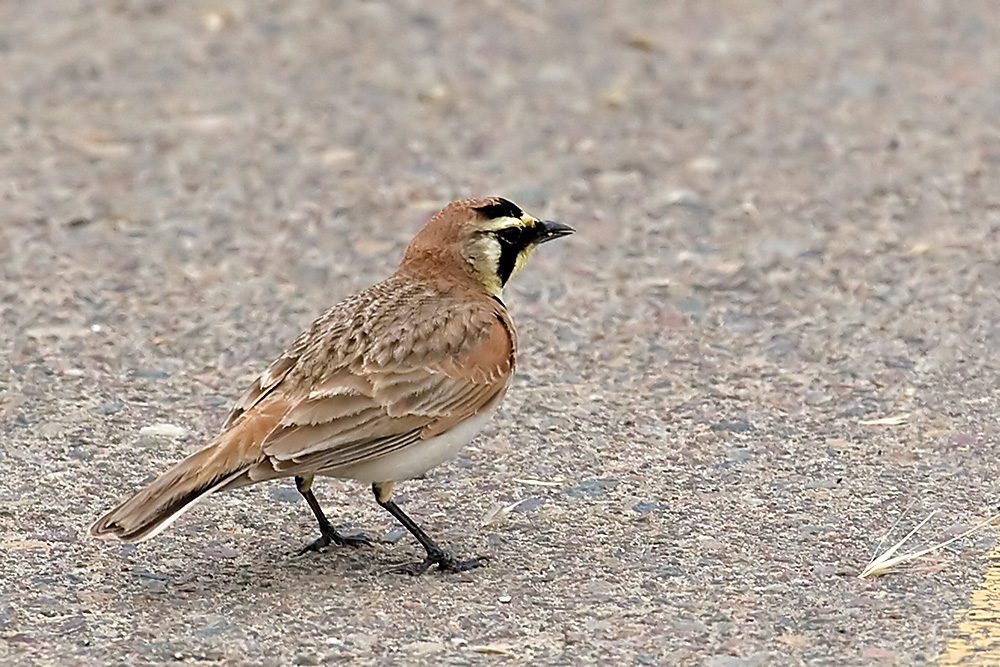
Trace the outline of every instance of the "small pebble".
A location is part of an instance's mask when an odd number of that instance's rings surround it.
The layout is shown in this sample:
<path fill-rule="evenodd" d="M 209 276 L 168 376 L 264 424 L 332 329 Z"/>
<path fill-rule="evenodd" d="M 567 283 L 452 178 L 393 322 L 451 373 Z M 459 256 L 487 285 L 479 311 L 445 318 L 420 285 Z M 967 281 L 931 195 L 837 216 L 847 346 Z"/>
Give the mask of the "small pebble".
<path fill-rule="evenodd" d="M 517 504 L 512 511 L 519 513 L 526 514 L 531 513 L 539 509 L 545 502 L 545 498 L 533 497 L 524 500 Z"/>
<path fill-rule="evenodd" d="M 407 535 L 407 531 L 403 528 L 394 528 L 386 533 L 383 537 L 382 541 L 389 544 L 394 544 L 398 542 Z"/>
<path fill-rule="evenodd" d="M 139 437 L 154 438 L 158 438 L 171 439 L 183 437 L 188 432 L 184 428 L 176 425 L 164 423 L 151 425 L 142 428 L 139 432 Z"/>
<path fill-rule="evenodd" d="M 114 414 L 118 412 L 124 407 L 122 402 L 118 401 L 111 401 L 103 403 L 98 410 L 103 414 L 108 415 Z"/>
<path fill-rule="evenodd" d="M 279 502 L 296 503 L 302 500 L 301 494 L 293 486 L 281 486 L 273 488 L 268 491 L 268 494 L 271 499 Z"/>
<path fill-rule="evenodd" d="M 651 512 L 660 511 L 668 509 L 669 505 L 659 502 L 647 501 L 638 503 L 632 507 L 633 510 L 642 516 Z"/>
<path fill-rule="evenodd" d="M 238 555 L 236 551 L 230 547 L 222 545 L 210 545 L 203 548 L 203 553 L 207 556 L 212 558 L 227 559 L 235 558 Z"/>

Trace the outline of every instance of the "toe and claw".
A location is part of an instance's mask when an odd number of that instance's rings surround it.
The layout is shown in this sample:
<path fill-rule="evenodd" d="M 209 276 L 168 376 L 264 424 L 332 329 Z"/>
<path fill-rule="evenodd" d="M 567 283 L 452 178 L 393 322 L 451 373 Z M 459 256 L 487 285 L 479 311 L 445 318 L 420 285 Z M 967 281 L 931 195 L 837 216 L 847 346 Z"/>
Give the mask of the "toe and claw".
<path fill-rule="evenodd" d="M 373 489 L 377 503 L 391 513 L 417 540 L 428 553 L 423 561 L 403 564 L 392 567 L 387 572 L 419 576 L 435 565 L 442 572 L 464 572 L 484 566 L 489 559 L 486 555 L 467 559 L 462 559 L 437 545 L 421 528 L 392 501 L 389 495 L 392 484 L 374 484 Z M 312 478 L 295 477 L 296 486 L 314 513 L 319 524 L 321 536 L 300 550 L 297 555 L 301 556 L 309 552 L 320 552 L 331 545 L 359 547 L 372 545 L 371 541 L 363 534 L 342 532 L 333 526 L 328 520 L 311 490 Z"/>
<path fill-rule="evenodd" d="M 441 572 L 462 572 L 481 567 L 488 561 L 488 557 L 480 556 L 469 559 L 460 559 L 436 544 L 390 497 L 391 484 L 373 484 L 373 490 L 377 503 L 392 514 L 414 537 L 427 552 L 426 558 L 420 562 L 403 564 L 390 568 L 389 572 L 407 574 L 418 577 L 435 564 Z"/>
<path fill-rule="evenodd" d="M 484 566 L 489 560 L 489 556 L 479 556 L 468 559 L 460 559 L 444 550 L 434 554 L 429 553 L 423 561 L 402 564 L 389 568 L 386 572 L 397 574 L 404 574 L 412 576 L 420 576 L 432 566 L 437 565 L 440 572 L 463 572 Z"/>
<path fill-rule="evenodd" d="M 364 547 L 371 546 L 371 541 L 363 533 L 345 533 L 340 531 L 332 526 L 326 527 L 321 526 L 321 536 L 298 551 L 296 555 L 300 556 L 310 552 L 321 552 L 331 545 L 356 547 Z"/>

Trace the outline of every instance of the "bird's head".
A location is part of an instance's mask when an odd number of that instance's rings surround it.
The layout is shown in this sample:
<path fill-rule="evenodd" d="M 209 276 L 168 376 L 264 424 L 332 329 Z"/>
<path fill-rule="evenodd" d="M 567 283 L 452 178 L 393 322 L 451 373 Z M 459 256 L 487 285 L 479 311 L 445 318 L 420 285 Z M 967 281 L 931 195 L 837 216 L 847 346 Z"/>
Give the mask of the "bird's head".
<path fill-rule="evenodd" d="M 553 221 L 540 220 L 527 214 L 514 203 L 499 197 L 455 201 L 436 214 L 409 244 L 400 269 L 442 271 L 455 270 L 473 277 L 492 295 L 499 297 L 508 281 L 522 269 L 533 250 L 543 243 L 573 233 L 573 228 Z"/>

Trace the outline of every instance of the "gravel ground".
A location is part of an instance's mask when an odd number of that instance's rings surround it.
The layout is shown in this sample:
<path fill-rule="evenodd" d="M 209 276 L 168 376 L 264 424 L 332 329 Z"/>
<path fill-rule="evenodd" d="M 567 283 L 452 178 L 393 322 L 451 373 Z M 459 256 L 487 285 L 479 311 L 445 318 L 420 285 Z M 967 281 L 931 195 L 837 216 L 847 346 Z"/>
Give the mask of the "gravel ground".
<path fill-rule="evenodd" d="M 5 665 L 188 664 L 697 664 L 705 666 L 927 664 L 942 654 L 985 571 L 993 534 L 968 539 L 911 570 L 865 582 L 856 577 L 889 527 L 898 538 L 933 509 L 939 512 L 917 541 L 955 533 L 993 510 L 1000 471 L 996 458 L 1000 337 L 1000 20 L 994 0 L 877 2 L 500 2 L 215 2 L 14 0 L 0 4 L 0 318 L 0 424 L 0 659 Z M 332 516 L 389 541 L 371 548 L 292 557 L 316 532 L 310 513 L 287 483 L 272 483 L 210 499 L 154 541 L 136 547 L 87 539 L 88 522 L 209 437 L 250 378 L 328 305 L 392 272 L 404 245 L 431 212 L 453 198 L 504 194 L 534 213 L 575 225 L 578 235 L 544 249 L 506 295 L 523 342 L 520 373 L 497 419 L 458 460 L 400 488 L 402 505 L 456 551 L 492 555 L 487 569 L 409 579 L 383 570 L 421 554 L 356 483 L 320 481 L 316 491 Z"/>

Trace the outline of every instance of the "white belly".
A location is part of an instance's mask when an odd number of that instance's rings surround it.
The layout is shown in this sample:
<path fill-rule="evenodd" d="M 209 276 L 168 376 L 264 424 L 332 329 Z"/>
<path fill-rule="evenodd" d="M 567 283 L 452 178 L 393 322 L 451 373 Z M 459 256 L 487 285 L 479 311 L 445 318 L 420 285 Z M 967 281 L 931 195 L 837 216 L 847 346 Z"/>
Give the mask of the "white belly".
<path fill-rule="evenodd" d="M 327 476 L 357 480 L 366 483 L 399 481 L 419 477 L 432 468 L 452 458 L 481 431 L 492 415 L 492 409 L 457 425 L 439 436 L 407 446 L 399 450 L 371 460 L 337 469 L 324 471 L 319 474 Z"/>

